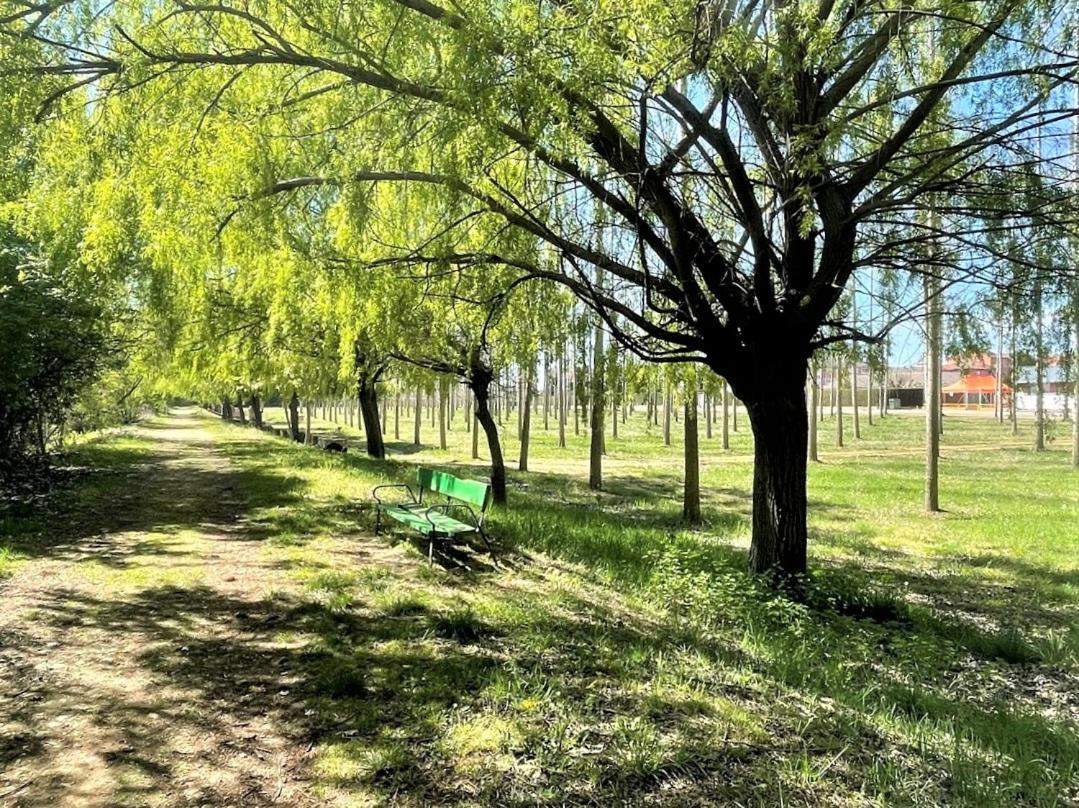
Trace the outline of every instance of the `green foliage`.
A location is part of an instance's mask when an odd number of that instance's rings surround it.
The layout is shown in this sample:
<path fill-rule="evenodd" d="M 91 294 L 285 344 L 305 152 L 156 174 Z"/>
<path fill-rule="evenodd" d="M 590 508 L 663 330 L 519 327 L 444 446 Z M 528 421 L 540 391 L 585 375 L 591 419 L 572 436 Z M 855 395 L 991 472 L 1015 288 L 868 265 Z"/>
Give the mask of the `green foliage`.
<path fill-rule="evenodd" d="M 62 273 L 50 273 L 40 256 L 6 229 L 0 229 L 0 367 L 5 368 L 0 378 L 0 474 L 10 473 L 28 454 L 44 454 L 53 435 L 62 426 L 73 403 L 110 363 L 116 362 L 116 346 L 103 319 L 103 308 L 65 283 Z"/>

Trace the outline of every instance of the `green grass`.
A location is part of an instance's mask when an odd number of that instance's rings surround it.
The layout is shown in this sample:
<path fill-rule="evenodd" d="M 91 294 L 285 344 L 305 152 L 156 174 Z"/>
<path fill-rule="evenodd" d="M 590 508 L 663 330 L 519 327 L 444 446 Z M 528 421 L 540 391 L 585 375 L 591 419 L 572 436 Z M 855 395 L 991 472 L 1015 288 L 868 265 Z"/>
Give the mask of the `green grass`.
<path fill-rule="evenodd" d="M 797 601 L 764 587 L 745 572 L 752 442 L 743 413 L 729 453 L 702 435 L 703 527 L 691 531 L 680 522 L 681 425 L 670 448 L 639 411 L 608 444 L 604 493 L 587 490 L 587 438 L 570 434 L 566 450 L 537 418 L 528 474 L 511 473 L 510 507 L 494 512 L 490 529 L 504 551 L 496 569 L 482 552 L 461 557 L 472 569 L 426 564 L 426 547 L 400 532 L 373 539 L 369 492 L 375 484 L 413 480 L 417 463 L 483 477 L 458 416 L 448 450 L 395 444 L 389 461 L 371 461 L 355 449 L 340 457 L 205 418 L 234 467 L 244 502 L 237 527 L 261 542 L 262 561 L 294 582 L 272 595 L 282 646 L 295 650 L 293 675 L 313 741 L 312 794 L 334 804 L 972 805 L 1067 805 L 1079 802 L 1079 609 L 1079 481 L 1061 445 L 1033 454 L 1028 423 L 1017 438 L 988 419 L 947 416 L 942 459 L 942 515 L 921 512 L 921 419 L 896 415 L 863 430 L 863 439 L 832 449 L 833 421 L 822 424 L 822 463 L 810 469 L 811 576 Z M 115 467 L 146 460 L 119 439 Z M 81 487 L 74 497 L 87 508 L 102 491 Z M 505 454 L 514 459 L 518 442 L 509 435 Z M 109 452 L 108 441 L 88 450 Z"/>
<path fill-rule="evenodd" d="M 738 801 L 744 804 L 808 803 L 867 804 L 1065 805 L 1079 798 L 1079 747 L 1074 689 L 1079 643 L 1079 484 L 1061 445 L 1035 455 L 1026 422 L 1017 437 L 988 419 L 947 415 L 942 464 L 943 515 L 922 513 L 921 418 L 898 414 L 862 427 L 863 440 L 846 434 L 846 448 L 834 449 L 834 420 L 821 423 L 821 459 L 809 472 L 812 573 L 805 597 L 795 601 L 762 586 L 745 573 L 752 446 L 743 414 L 729 453 L 701 435 L 705 526 L 690 531 L 680 523 L 681 425 L 670 448 L 640 412 L 609 441 L 603 494 L 586 489 L 587 440 L 583 432 L 559 450 L 555 430 L 534 429 L 528 474 L 511 473 L 511 506 L 493 515 L 492 532 L 517 554 L 507 571 L 429 573 L 399 570 L 355 586 L 356 615 L 377 614 L 390 625 L 389 635 L 354 639 L 341 652 L 378 667 L 380 654 L 428 669 L 422 678 L 398 680 L 382 695 L 391 718 L 353 740 L 319 750 L 329 792 L 337 775 L 375 803 L 401 793 L 417 803 L 475 795 L 476 804 L 504 801 Z M 410 480 L 418 463 L 482 477 L 486 467 L 470 459 L 470 439 L 457 419 L 448 450 L 391 442 L 391 461 L 377 464 L 354 452 L 341 458 L 222 425 L 229 453 L 247 469 L 279 469 L 305 491 L 303 504 L 262 515 L 266 534 L 316 549 L 342 532 L 370 529 L 370 515 L 362 509 L 374 484 Z M 359 432 L 317 420 L 314 428 L 355 440 Z M 511 433 L 505 440 L 506 457 L 515 458 L 518 444 Z M 402 418 L 402 434 L 411 435 L 411 418 Z M 315 551 L 295 564 L 318 563 Z"/>

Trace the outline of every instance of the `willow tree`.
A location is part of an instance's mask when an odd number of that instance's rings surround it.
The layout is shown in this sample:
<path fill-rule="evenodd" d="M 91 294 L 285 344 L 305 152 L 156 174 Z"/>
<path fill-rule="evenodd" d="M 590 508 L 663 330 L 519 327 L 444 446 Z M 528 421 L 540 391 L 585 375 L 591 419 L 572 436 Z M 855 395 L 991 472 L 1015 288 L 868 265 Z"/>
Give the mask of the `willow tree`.
<path fill-rule="evenodd" d="M 164 107 L 176 84 L 196 82 L 211 88 L 201 115 L 182 112 L 195 138 L 201 120 L 223 114 L 288 123 L 293 153 L 278 171 L 251 172 L 246 198 L 288 195 L 302 205 L 314 188 L 403 183 L 458 202 L 462 215 L 438 225 L 439 236 L 488 217 L 546 243 L 563 260 L 555 267 L 509 262 L 522 272 L 564 284 L 597 313 L 620 344 L 651 362 L 703 362 L 724 378 L 748 411 L 755 435 L 751 568 L 792 574 L 806 569 L 806 375 L 809 356 L 830 341 L 879 337 L 836 321 L 831 312 L 859 266 L 901 259 L 913 242 L 939 237 L 915 212 L 930 197 L 941 201 L 941 227 L 964 243 L 963 259 L 975 268 L 983 240 L 979 222 L 960 214 L 982 208 L 986 185 L 1009 177 L 1016 162 L 1013 143 L 1038 122 L 1036 108 L 1075 73 L 1076 58 L 1041 44 L 1058 25 L 1048 0 L 862 2 L 858 0 L 589 0 L 583 3 L 381 0 L 342 7 L 339 2 L 211 4 L 119 0 L 103 9 L 88 1 L 32 7 L 4 23 L 16 36 L 38 36 L 54 58 L 39 71 L 68 76 L 72 87 L 93 82 L 99 104 L 157 97 Z M 945 124 L 960 135 L 939 149 L 931 114 L 950 98 Z M 244 106 L 255 80 L 277 96 L 272 104 Z M 429 242 L 422 234 L 400 245 L 403 259 Z M 898 240 L 881 236 L 896 218 L 909 223 Z M 936 52 L 925 51 L 926 28 L 935 28 Z M 504 258 L 493 251 L 477 251 L 486 263 Z"/>

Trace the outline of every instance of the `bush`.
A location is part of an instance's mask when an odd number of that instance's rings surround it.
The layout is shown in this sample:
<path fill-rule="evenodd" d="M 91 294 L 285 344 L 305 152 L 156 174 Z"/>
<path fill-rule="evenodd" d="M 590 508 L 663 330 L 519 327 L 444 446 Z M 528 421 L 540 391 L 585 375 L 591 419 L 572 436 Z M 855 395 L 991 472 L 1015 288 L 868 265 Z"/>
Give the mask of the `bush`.
<path fill-rule="evenodd" d="M 52 436 L 60 429 L 79 394 L 100 375 L 115 355 L 104 309 L 64 281 L 62 272 L 52 271 L 35 255 L 31 247 L 0 230 L 0 366 L 5 370 L 0 376 L 0 479 L 7 479 L 31 457 L 45 455 Z"/>

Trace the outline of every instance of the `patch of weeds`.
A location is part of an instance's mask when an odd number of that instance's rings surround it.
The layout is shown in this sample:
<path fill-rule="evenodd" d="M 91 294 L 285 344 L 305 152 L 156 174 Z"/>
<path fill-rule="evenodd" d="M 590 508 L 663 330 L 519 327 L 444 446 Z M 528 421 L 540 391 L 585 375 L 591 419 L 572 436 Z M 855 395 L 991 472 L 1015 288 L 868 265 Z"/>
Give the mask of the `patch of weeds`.
<path fill-rule="evenodd" d="M 415 762 L 404 743 L 393 741 L 373 743 L 366 741 L 349 740 L 323 746 L 318 751 L 314 766 L 316 773 L 328 781 L 339 784 L 360 783 L 366 782 L 382 784 L 397 783 L 404 784 L 410 773 L 415 771 Z"/>
<path fill-rule="evenodd" d="M 378 599 L 378 608 L 383 614 L 389 617 L 404 617 L 417 615 L 425 613 L 430 609 L 426 598 L 416 593 L 393 593 Z"/>
<path fill-rule="evenodd" d="M 1079 623 L 1074 623 L 1067 629 L 1051 629 L 1033 639 L 1032 644 L 1042 661 L 1047 664 L 1062 667 L 1073 667 L 1079 664 Z"/>
<path fill-rule="evenodd" d="M 369 694 L 364 673 L 356 666 L 344 660 L 333 659 L 327 661 L 315 678 L 314 685 L 320 694 L 339 699 L 348 698 L 362 698 Z"/>
<path fill-rule="evenodd" d="M 511 752 L 523 746 L 523 735 L 515 723 L 501 716 L 485 714 L 470 718 L 452 725 L 441 742 L 443 752 L 453 759 L 456 767 L 468 771 L 483 769 L 505 770 L 513 767 L 516 761 Z"/>
<path fill-rule="evenodd" d="M 470 606 L 458 606 L 445 611 L 438 612 L 430 617 L 430 625 L 436 636 L 463 644 L 473 644 L 492 633 L 491 627 L 478 617 Z"/>
<path fill-rule="evenodd" d="M 1041 661 L 1041 655 L 1038 649 L 1025 638 L 1022 633 L 1013 627 L 998 631 L 988 631 L 960 622 L 945 623 L 941 621 L 938 625 L 944 626 L 942 633 L 950 639 L 977 656 L 987 659 L 998 659 L 1011 664 L 1021 664 Z"/>
<path fill-rule="evenodd" d="M 20 558 L 11 548 L 4 546 L 0 546 L 0 580 L 13 574 Z"/>
<path fill-rule="evenodd" d="M 349 573 L 334 571 L 317 572 L 307 581 L 306 588 L 315 596 L 316 600 L 332 612 L 344 611 L 356 605 L 356 599 L 354 593 L 357 576 Z"/>

